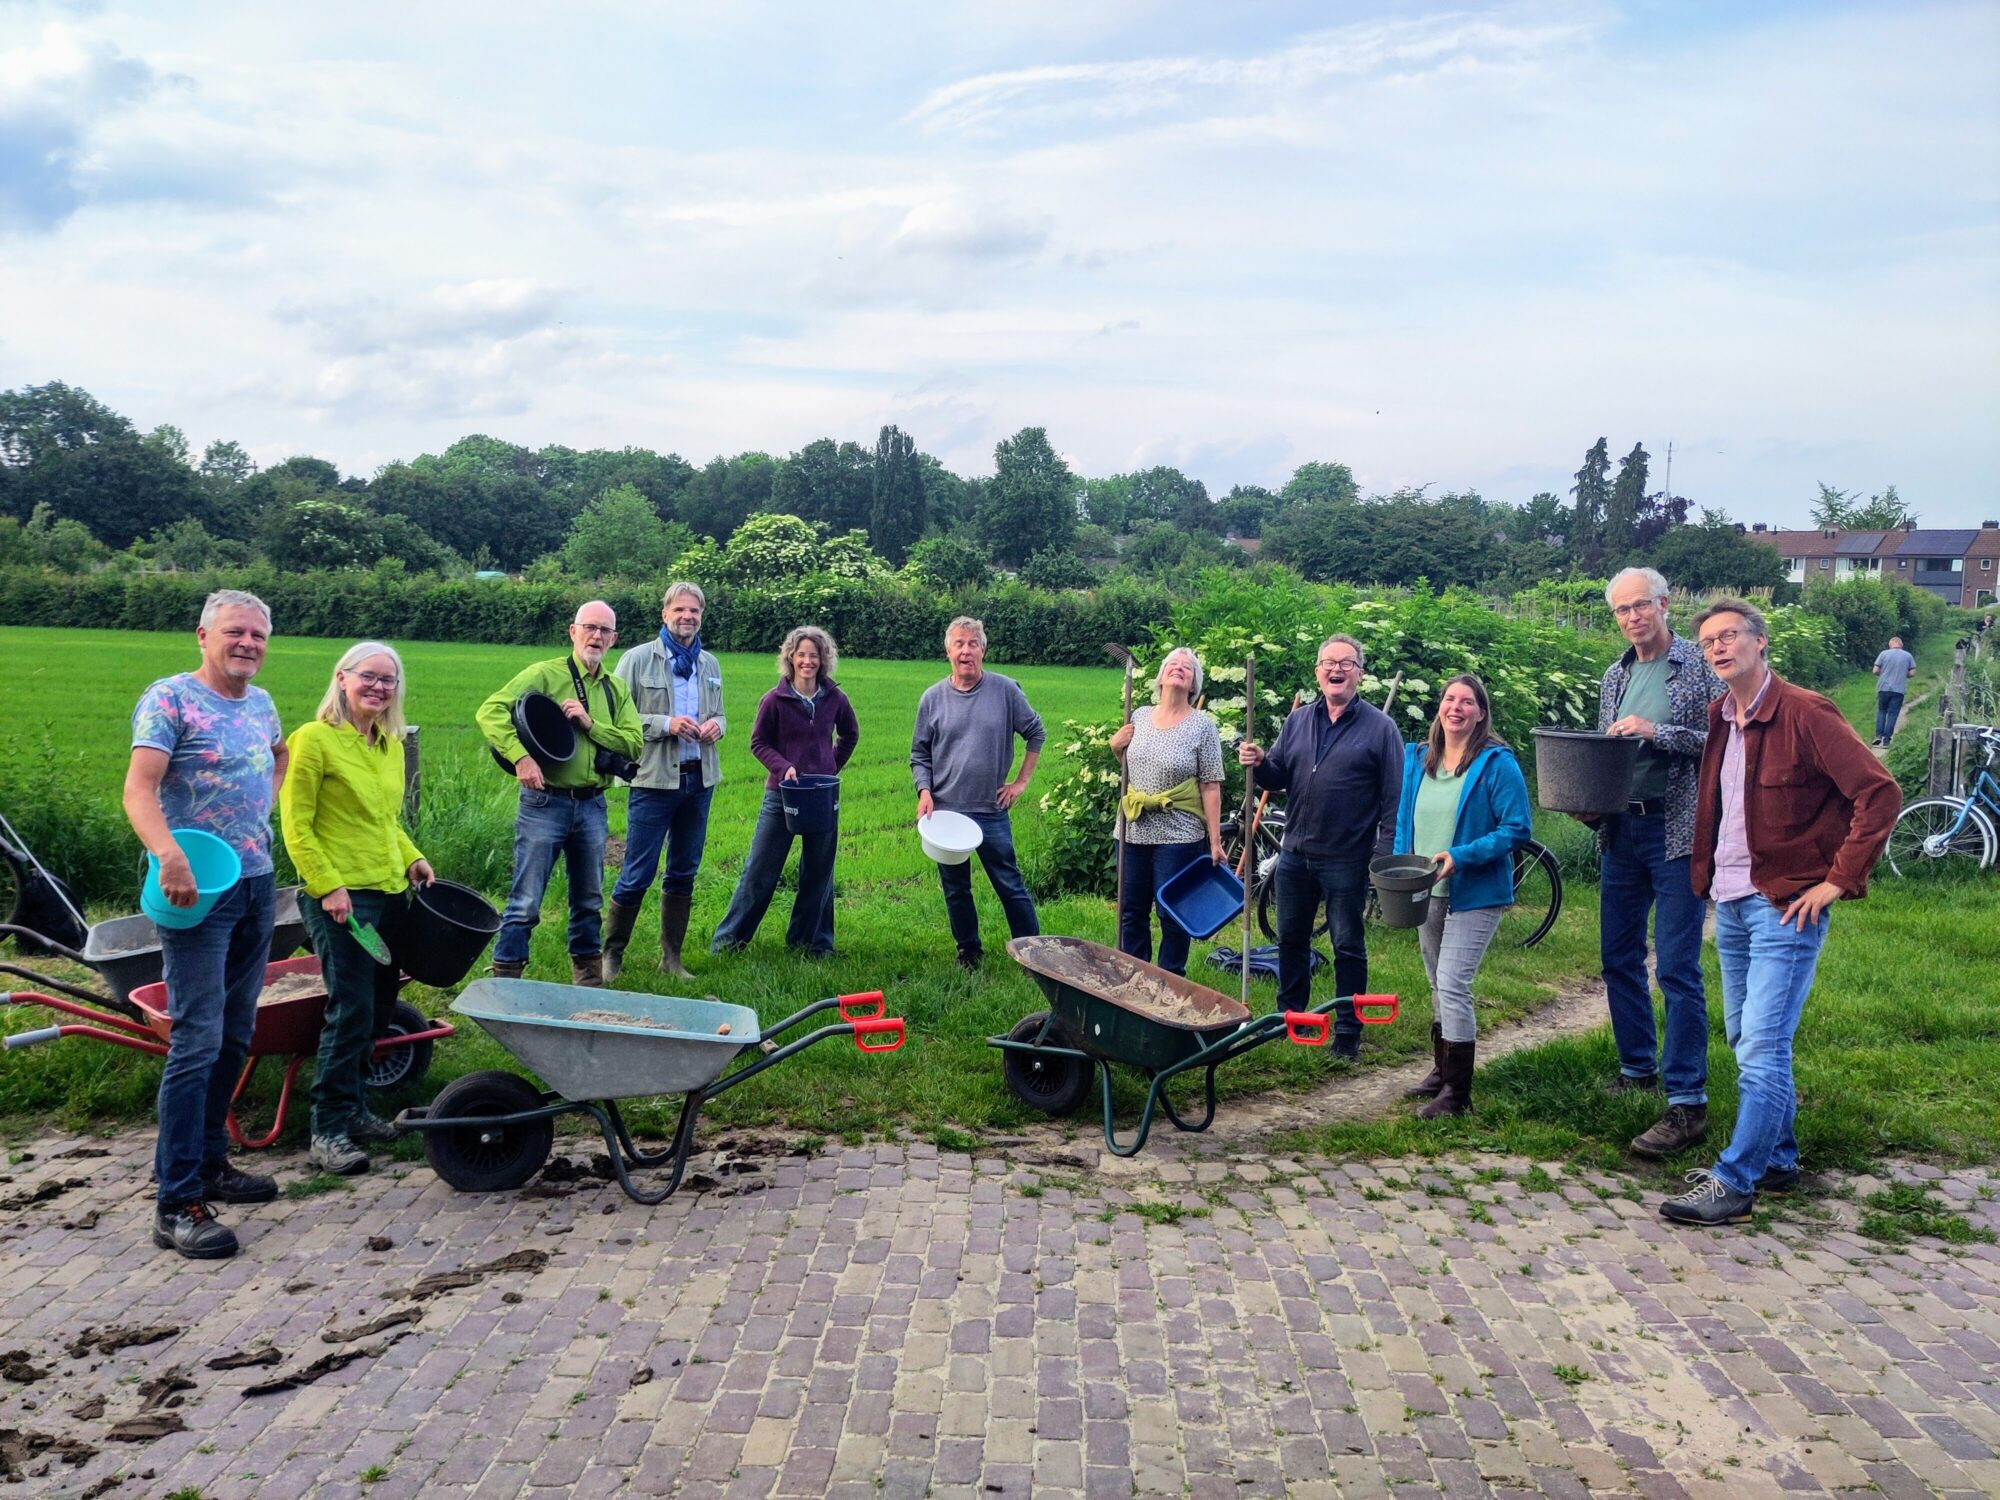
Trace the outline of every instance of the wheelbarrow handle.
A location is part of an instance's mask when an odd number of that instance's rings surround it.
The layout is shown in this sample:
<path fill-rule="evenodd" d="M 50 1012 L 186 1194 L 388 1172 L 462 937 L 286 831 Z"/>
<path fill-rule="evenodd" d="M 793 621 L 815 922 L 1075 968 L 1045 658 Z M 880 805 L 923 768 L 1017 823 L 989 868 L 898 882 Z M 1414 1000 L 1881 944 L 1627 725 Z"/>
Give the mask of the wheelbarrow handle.
<path fill-rule="evenodd" d="M 884 1014 L 885 1004 L 883 991 L 878 990 L 837 996 L 837 1007 L 842 1019 L 851 1022 L 873 1017 L 878 1018 Z"/>
<path fill-rule="evenodd" d="M 1398 997 L 1393 994 L 1372 994 L 1352 996 L 1356 1019 L 1363 1024 L 1390 1024 L 1398 1018 Z"/>
<path fill-rule="evenodd" d="M 891 1052 L 899 1049 L 905 1041 L 905 1019 L 900 1017 L 875 1017 L 858 1019 L 851 1022 L 856 1046 L 862 1052 Z M 891 1036 L 893 1040 L 871 1044 L 865 1039 L 870 1036 Z"/>
<path fill-rule="evenodd" d="M 80 1018 L 97 1026 L 104 1026 L 150 1042 L 155 1040 L 155 1033 L 147 1026 L 101 1009 L 35 991 L 0 993 L 0 1004 L 35 1005 Z"/>
<path fill-rule="evenodd" d="M 1330 1035 L 1330 1017 L 1324 1013 L 1308 1011 L 1287 1011 L 1283 1013 L 1288 1040 L 1297 1045 L 1317 1047 L 1326 1045 Z"/>
<path fill-rule="evenodd" d="M 50 1026 L 44 1028 L 7 1035 L 0 1043 L 6 1050 L 16 1050 L 57 1040 L 61 1037 L 63 1030 L 62 1026 Z"/>

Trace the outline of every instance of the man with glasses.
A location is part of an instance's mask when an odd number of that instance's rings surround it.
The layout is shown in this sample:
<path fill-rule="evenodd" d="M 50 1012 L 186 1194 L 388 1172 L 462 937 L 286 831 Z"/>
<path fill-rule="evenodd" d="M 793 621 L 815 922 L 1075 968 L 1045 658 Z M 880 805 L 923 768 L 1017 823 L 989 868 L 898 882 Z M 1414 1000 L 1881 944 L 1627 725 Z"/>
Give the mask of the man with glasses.
<path fill-rule="evenodd" d="M 1363 924 L 1370 859 L 1391 852 L 1403 773 L 1403 744 L 1389 716 L 1357 697 L 1366 657 L 1360 644 L 1348 635 L 1333 635 L 1319 646 L 1315 672 L 1323 700 L 1292 712 L 1269 752 L 1246 740 L 1237 754 L 1259 786 L 1286 794 L 1285 834 L 1274 878 L 1279 932 L 1279 1008 L 1303 1010 L 1310 1006 L 1310 941 L 1321 904 L 1327 908 L 1335 957 L 1334 978 L 1337 996 L 1367 993 L 1367 957 Z M 1334 1056 L 1351 1061 L 1358 1057 L 1361 1027 L 1350 998 L 1342 998 L 1334 1009 Z"/>
<path fill-rule="evenodd" d="M 1712 705 L 1702 761 L 1692 863 L 1693 890 L 1714 901 L 1726 1034 L 1738 1062 L 1738 1112 L 1730 1141 L 1713 1168 L 1689 1173 L 1690 1190 L 1661 1204 L 1669 1221 L 1705 1227 L 1749 1220 L 1759 1192 L 1791 1192 L 1799 1180 L 1792 1045 L 1837 899 L 1859 899 L 1901 809 L 1899 786 L 1828 698 L 1786 682 L 1768 669 L 1768 629 L 1760 611 L 1740 599 L 1722 599 L 1694 620 L 1701 648 L 1728 692 Z"/>
<path fill-rule="evenodd" d="M 564 859 L 569 889 L 568 945 L 573 984 L 601 987 L 602 860 L 608 832 L 605 792 L 610 782 L 595 769 L 596 747 L 636 760 L 643 747 L 643 733 L 627 685 L 602 667 L 604 658 L 616 639 L 616 615 L 602 600 L 581 605 L 569 630 L 571 653 L 528 666 L 480 705 L 475 720 L 491 747 L 511 765 L 520 787 L 512 886 L 495 949 L 493 972 L 503 978 L 521 978 L 557 855 Z M 563 763 L 543 767 L 531 756 L 517 735 L 511 712 L 517 700 L 526 693 L 541 693 L 556 700 L 577 731 L 578 751 Z"/>
<path fill-rule="evenodd" d="M 1603 674 L 1598 725 L 1603 733 L 1641 738 L 1628 808 L 1596 822 L 1600 855 L 1600 957 L 1621 1072 L 1607 1087 L 1612 1094 L 1666 1089 L 1665 1114 L 1630 1144 L 1634 1155 L 1657 1160 L 1703 1139 L 1707 1128 L 1707 1012 L 1700 958 L 1705 904 L 1691 886 L 1689 866 L 1694 837 L 1697 771 L 1708 733 L 1708 706 L 1724 689 L 1693 643 L 1674 634 L 1668 622 L 1668 584 L 1653 568 L 1625 568 L 1610 581 L 1605 594 L 1629 647 Z M 1665 1000 L 1665 1035 L 1657 1034 L 1646 956 L 1650 913 L 1656 971 Z"/>

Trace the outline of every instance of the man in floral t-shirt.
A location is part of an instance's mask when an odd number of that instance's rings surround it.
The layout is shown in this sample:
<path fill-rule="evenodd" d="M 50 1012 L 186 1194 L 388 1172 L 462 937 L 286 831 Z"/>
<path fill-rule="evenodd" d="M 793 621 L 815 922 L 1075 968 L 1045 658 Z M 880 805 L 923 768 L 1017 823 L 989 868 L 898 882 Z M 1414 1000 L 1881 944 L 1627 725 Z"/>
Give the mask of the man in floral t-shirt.
<path fill-rule="evenodd" d="M 159 680 L 148 688 L 133 713 L 133 749 L 124 787 L 123 807 L 143 846 L 160 861 L 159 886 L 172 905 L 186 907 L 198 899 L 194 876 L 171 830 L 196 828 L 225 839 L 239 854 L 243 876 L 197 925 L 160 929 L 171 1029 L 158 1100 L 156 1245 L 195 1259 L 227 1258 L 237 1251 L 236 1235 L 213 1216 L 209 1203 L 262 1203 L 276 1198 L 273 1179 L 240 1171 L 229 1162 L 226 1119 L 233 1090 L 246 1058 L 268 959 L 274 904 L 270 811 L 287 765 L 287 749 L 272 698 L 251 682 L 265 660 L 271 625 L 268 608 L 254 594 L 221 589 L 206 600 L 197 632 L 202 658 L 198 670 Z"/>

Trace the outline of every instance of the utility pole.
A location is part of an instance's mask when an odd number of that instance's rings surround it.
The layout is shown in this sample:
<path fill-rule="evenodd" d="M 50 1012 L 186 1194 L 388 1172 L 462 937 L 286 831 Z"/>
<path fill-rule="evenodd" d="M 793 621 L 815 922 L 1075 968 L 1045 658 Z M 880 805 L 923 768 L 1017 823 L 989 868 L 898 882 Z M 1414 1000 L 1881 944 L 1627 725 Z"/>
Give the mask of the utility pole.
<path fill-rule="evenodd" d="M 1670 439 L 1666 453 L 1665 474 L 1663 488 L 1663 499 L 1670 504 L 1673 498 L 1673 493 L 1671 483 L 1671 472 L 1674 442 Z"/>

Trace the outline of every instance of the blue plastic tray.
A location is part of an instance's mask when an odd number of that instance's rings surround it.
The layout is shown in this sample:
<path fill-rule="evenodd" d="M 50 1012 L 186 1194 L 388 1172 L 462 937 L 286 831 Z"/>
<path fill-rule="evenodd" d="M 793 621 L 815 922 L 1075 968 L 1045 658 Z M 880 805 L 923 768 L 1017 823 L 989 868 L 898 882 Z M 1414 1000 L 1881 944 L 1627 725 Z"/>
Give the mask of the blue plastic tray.
<path fill-rule="evenodd" d="M 1230 869 L 1203 856 L 1184 868 L 1159 889 L 1158 906 L 1194 938 L 1205 939 L 1220 931 L 1244 910 L 1245 888 Z"/>

